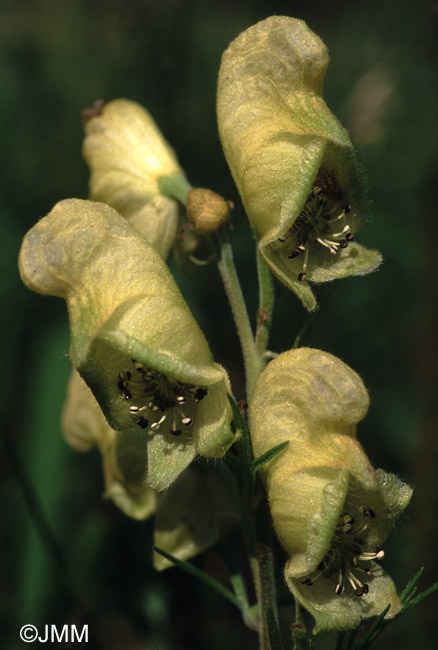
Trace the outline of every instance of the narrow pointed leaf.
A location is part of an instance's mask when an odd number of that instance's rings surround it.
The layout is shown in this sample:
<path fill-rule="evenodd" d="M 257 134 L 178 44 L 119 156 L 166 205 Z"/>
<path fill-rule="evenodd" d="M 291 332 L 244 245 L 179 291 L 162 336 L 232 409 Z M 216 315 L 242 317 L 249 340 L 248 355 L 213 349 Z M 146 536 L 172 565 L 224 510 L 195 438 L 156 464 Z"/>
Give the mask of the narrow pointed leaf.
<path fill-rule="evenodd" d="M 413 592 L 416 588 L 416 585 L 424 570 L 424 567 L 420 567 L 416 574 L 410 579 L 405 588 L 401 591 L 400 597 L 403 603 L 406 603 L 410 598 Z"/>
<path fill-rule="evenodd" d="M 254 476 L 258 472 L 260 468 L 282 451 L 289 443 L 289 441 L 285 441 L 280 443 L 269 450 L 260 456 L 254 459 L 251 464 L 251 471 Z"/>
<path fill-rule="evenodd" d="M 366 635 L 359 643 L 356 647 L 356 650 L 366 650 L 383 630 L 389 622 L 384 619 L 390 608 L 389 604 L 381 613 L 376 619 Z"/>
<path fill-rule="evenodd" d="M 195 577 L 213 589 L 240 609 L 240 605 L 236 596 L 229 590 L 210 576 L 208 575 L 191 564 L 180 560 L 154 545 L 154 550 L 178 567 L 187 573 Z"/>

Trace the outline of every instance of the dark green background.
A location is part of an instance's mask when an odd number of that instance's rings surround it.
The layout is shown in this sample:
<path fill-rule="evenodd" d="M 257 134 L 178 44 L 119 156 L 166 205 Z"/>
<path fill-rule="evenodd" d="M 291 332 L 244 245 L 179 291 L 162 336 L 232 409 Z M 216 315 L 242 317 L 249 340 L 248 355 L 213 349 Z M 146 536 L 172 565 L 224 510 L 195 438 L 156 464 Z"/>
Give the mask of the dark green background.
<path fill-rule="evenodd" d="M 371 408 L 358 433 L 374 464 L 396 472 L 416 487 L 412 504 L 387 545 L 385 562 L 400 588 L 421 565 L 426 566 L 420 587 L 427 587 L 436 577 L 437 526 L 436 343 L 437 308 L 435 303 L 437 222 L 436 51 L 437 2 L 379 1 L 292 2 L 183 0 L 0 0 L 1 274 L 2 409 L 0 603 L 1 647 L 14 650 L 24 647 L 17 634 L 22 624 L 88 623 L 95 638 L 88 648 L 182 650 L 257 647 L 256 636 L 245 630 L 232 607 L 174 569 L 157 576 L 150 562 L 151 525 L 129 521 L 110 504 L 101 500 L 102 482 L 99 454 L 79 455 L 69 449 L 60 436 L 59 418 L 69 368 L 66 306 L 60 301 L 31 294 L 20 282 L 15 263 L 24 233 L 61 198 L 87 196 L 87 170 L 80 153 L 82 137 L 81 110 L 100 98 L 128 97 L 146 105 L 175 149 L 191 183 L 217 190 L 235 202 L 232 237 L 239 270 L 252 314 L 256 311 L 254 243 L 220 148 L 215 121 L 215 87 L 221 52 L 240 31 L 273 13 L 304 18 L 329 46 L 332 61 L 325 85 L 326 102 L 353 133 L 368 193 L 370 222 L 358 240 L 382 251 L 386 263 L 371 277 L 345 280 L 329 295 L 303 342 L 338 355 L 361 374 L 371 394 Z M 240 353 L 215 267 L 190 280 L 180 278 L 182 290 L 208 336 L 216 358 L 229 369 L 234 388 L 240 397 L 242 383 Z M 387 630 L 378 648 L 432 648 L 437 625 L 435 596 Z M 279 285 L 271 348 L 279 351 L 290 347 L 306 315 L 292 295 Z M 213 552 L 198 563 L 219 575 L 222 568 Z M 64 577 L 64 565 L 76 577 L 81 593 L 74 595 Z M 332 648 L 332 637 L 320 637 L 315 648 Z M 292 620 L 287 609 L 284 631 Z M 44 531 L 48 522 L 53 538 Z"/>

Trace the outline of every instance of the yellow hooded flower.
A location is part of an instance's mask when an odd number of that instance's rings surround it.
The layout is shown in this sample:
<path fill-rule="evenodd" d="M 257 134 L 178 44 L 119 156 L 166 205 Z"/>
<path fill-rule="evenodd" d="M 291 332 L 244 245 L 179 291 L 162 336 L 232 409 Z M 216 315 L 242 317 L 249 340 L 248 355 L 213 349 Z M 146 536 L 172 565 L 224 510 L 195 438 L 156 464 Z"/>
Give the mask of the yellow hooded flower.
<path fill-rule="evenodd" d="M 395 476 L 372 468 L 356 437 L 356 424 L 365 416 L 369 402 L 365 387 L 356 373 L 336 357 L 318 350 L 303 348 L 281 354 L 269 364 L 259 377 L 250 409 L 251 438 L 255 457 L 260 456 L 279 443 L 288 440 L 289 444 L 261 469 L 267 492 L 275 530 L 282 545 L 290 556 L 284 571 L 287 583 L 295 598 L 314 616 L 316 623 L 315 631 L 348 629 L 357 626 L 362 618 L 378 615 L 390 604 L 388 618 L 397 614 L 401 606 L 394 584 L 377 563 L 384 557 L 382 544 L 399 516 L 410 500 L 412 490 Z"/>
<path fill-rule="evenodd" d="M 156 510 L 157 495 L 144 481 L 146 465 L 145 461 L 146 445 L 136 431 L 131 431 L 122 436 L 110 427 L 91 391 L 77 372 L 73 370 L 68 387 L 67 397 L 62 416 L 62 427 L 65 439 L 75 450 L 83 452 L 97 446 L 102 454 L 105 489 L 104 496 L 111 499 L 126 515 L 139 520 L 148 518 Z"/>
<path fill-rule="evenodd" d="M 190 467 L 164 492 L 159 495 L 154 530 L 154 545 L 180 560 L 184 561 L 194 557 L 212 546 L 219 540 L 223 540 L 239 522 L 239 515 L 236 495 L 232 494 L 228 484 L 221 474 L 218 468 L 208 465 L 195 464 Z M 154 567 L 161 571 L 174 565 L 160 553 L 154 552 Z"/>
<path fill-rule="evenodd" d="M 193 466 L 184 471 L 169 488 L 159 495 L 145 483 L 146 459 L 145 432 L 141 436 L 137 430 L 130 430 L 122 435 L 110 427 L 92 393 L 75 369 L 71 376 L 62 418 L 62 428 L 66 440 L 75 450 L 83 452 L 97 446 L 102 454 L 105 486 L 105 497 L 111 499 L 120 510 L 133 519 L 142 520 L 155 514 L 154 533 L 154 545 L 181 560 L 188 560 L 209 548 L 232 529 L 238 520 L 236 507 L 227 487 L 213 466 Z M 160 570 L 173 566 L 171 562 L 155 551 L 154 556 L 154 567 Z"/>
<path fill-rule="evenodd" d="M 245 208 L 258 239 L 260 251 L 275 275 L 298 295 L 307 309 L 314 309 L 316 302 L 308 282 L 323 282 L 352 275 L 361 275 L 374 270 L 381 262 L 381 255 L 352 242 L 355 233 L 364 222 L 364 211 L 357 166 L 353 148 L 347 133 L 322 99 L 323 80 L 329 61 L 327 48 L 303 21 L 283 16 L 273 16 L 251 27 L 239 35 L 224 52 L 219 74 L 217 98 L 218 126 L 225 155 Z"/>
<path fill-rule="evenodd" d="M 227 398 L 228 380 L 225 370 L 213 361 L 207 342 L 190 312 L 163 260 L 118 213 L 105 204 L 71 199 L 59 203 L 29 231 L 22 244 L 19 261 L 21 277 L 28 287 L 40 293 L 65 298 L 68 305 L 71 335 L 70 357 L 73 364 L 93 392 L 111 427 L 125 435 L 132 430 L 144 438 L 147 450 L 146 479 L 150 487 L 159 490 L 167 488 L 196 455 L 222 457 L 234 439 L 230 427 L 231 413 Z"/>

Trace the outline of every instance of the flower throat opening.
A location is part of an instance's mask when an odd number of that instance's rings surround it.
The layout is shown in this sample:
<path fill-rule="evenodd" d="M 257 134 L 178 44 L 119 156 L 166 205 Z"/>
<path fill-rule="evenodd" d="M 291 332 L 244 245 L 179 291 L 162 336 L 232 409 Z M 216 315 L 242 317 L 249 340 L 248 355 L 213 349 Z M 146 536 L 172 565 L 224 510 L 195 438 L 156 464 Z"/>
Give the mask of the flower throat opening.
<path fill-rule="evenodd" d="M 329 549 L 314 573 L 300 579 L 300 583 L 310 587 L 321 577 L 328 579 L 333 576 L 338 577 L 334 592 L 340 596 L 345 590 L 345 579 L 349 584 L 357 597 L 369 593 L 369 586 L 358 577 L 357 573 L 370 577 L 373 573 L 372 561 L 384 558 L 384 552 L 381 548 L 373 552 L 364 551 L 363 548 L 366 544 L 365 539 L 361 536 L 367 529 L 371 521 L 376 517 L 373 510 L 362 505 L 358 509 L 358 516 L 354 517 L 348 513 L 343 513 L 340 517 Z"/>
<path fill-rule="evenodd" d="M 340 190 L 333 177 L 321 168 L 318 173 L 313 187 L 300 213 L 294 223 L 284 235 L 278 238 L 278 242 L 285 243 L 291 240 L 295 247 L 288 255 L 289 260 L 303 255 L 302 271 L 297 275 L 297 279 L 303 283 L 307 278 L 307 269 L 312 248 L 324 250 L 328 253 L 335 255 L 342 249 L 346 248 L 349 242 L 355 238 L 348 220 L 348 215 L 351 211 L 351 205 L 346 202 L 344 194 Z"/>
<path fill-rule="evenodd" d="M 208 393 L 207 389 L 188 384 L 169 378 L 165 375 L 146 367 L 141 363 L 132 358 L 132 369 L 119 371 L 117 385 L 123 399 L 130 403 L 129 410 L 135 424 L 144 429 L 148 429 L 153 432 L 164 429 L 174 436 L 179 436 L 193 424 L 195 405 L 199 403 Z"/>

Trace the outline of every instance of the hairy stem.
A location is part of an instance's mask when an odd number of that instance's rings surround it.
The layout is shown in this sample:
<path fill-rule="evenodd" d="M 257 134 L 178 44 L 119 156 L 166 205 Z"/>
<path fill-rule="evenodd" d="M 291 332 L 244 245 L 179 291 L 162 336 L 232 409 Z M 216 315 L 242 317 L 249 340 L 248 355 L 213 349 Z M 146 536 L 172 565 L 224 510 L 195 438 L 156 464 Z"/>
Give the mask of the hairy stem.
<path fill-rule="evenodd" d="M 310 636 L 303 617 L 300 603 L 295 599 L 295 621 L 291 626 L 293 645 L 293 650 L 309 650 L 311 646 Z"/>
<path fill-rule="evenodd" d="M 266 362 L 265 354 L 268 344 L 274 304 L 274 295 L 272 277 L 271 273 L 266 263 L 257 249 L 257 266 L 259 286 L 259 308 L 257 316 L 257 327 L 255 341 L 257 352 L 264 365 Z"/>
<path fill-rule="evenodd" d="M 263 367 L 263 363 L 258 355 L 252 330 L 246 306 L 234 262 L 231 245 L 225 235 L 221 232 L 220 236 L 220 258 L 218 262 L 218 266 L 230 304 L 241 345 L 245 369 L 247 401 L 250 401 L 255 385 L 255 383 Z"/>

